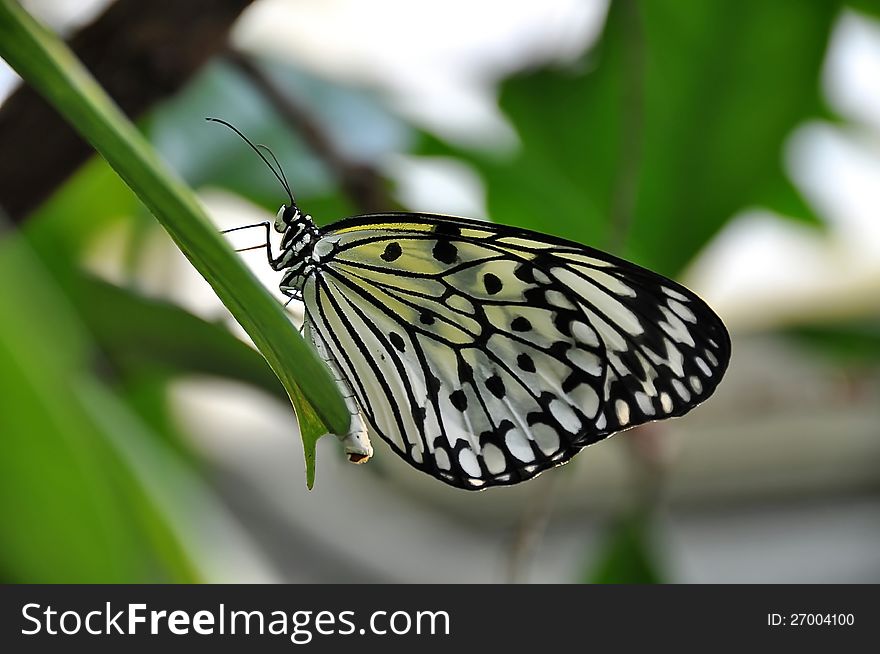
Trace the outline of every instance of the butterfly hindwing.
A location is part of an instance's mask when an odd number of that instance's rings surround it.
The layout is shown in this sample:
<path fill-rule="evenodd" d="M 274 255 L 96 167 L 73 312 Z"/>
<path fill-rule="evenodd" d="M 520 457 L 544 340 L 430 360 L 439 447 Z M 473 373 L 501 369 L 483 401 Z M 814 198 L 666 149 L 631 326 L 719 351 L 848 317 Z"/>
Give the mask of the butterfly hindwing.
<path fill-rule="evenodd" d="M 712 394 L 727 365 L 730 340 L 720 320 L 698 297 L 678 284 L 625 261 L 575 243 L 524 230 L 490 223 L 416 214 L 385 214 L 351 218 L 325 228 L 314 250 L 322 259 L 302 290 L 307 319 L 314 334 L 338 362 L 372 429 L 413 465 L 450 484 L 469 489 L 515 483 L 568 460 L 580 449 L 619 430 L 652 420 L 684 414 Z"/>

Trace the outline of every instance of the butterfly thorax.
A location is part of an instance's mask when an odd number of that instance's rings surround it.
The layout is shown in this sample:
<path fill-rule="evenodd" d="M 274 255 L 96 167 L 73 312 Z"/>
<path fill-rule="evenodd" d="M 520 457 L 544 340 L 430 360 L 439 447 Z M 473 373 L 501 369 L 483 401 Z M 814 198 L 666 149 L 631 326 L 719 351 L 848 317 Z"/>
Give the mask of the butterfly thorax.
<path fill-rule="evenodd" d="M 282 291 L 298 296 L 307 277 L 314 272 L 316 266 L 319 262 L 315 252 L 315 246 L 320 237 L 320 231 L 310 215 L 302 213 L 295 207 L 281 206 L 274 224 L 275 230 L 283 234 L 280 246 L 280 255 L 271 261 L 273 269 L 286 271 L 280 285 Z"/>

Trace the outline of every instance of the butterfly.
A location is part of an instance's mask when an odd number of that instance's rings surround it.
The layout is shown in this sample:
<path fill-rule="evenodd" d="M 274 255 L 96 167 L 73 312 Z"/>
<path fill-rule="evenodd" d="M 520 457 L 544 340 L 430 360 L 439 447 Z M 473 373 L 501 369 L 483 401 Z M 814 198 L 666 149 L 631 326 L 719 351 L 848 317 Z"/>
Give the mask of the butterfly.
<path fill-rule="evenodd" d="M 519 483 L 570 460 L 578 451 L 619 431 L 651 421 L 683 415 L 712 395 L 724 374 L 730 358 L 730 339 L 723 322 L 702 299 L 676 282 L 627 261 L 579 243 L 525 229 L 481 221 L 423 213 L 388 213 L 350 217 L 322 228 L 297 207 L 282 171 L 278 176 L 291 200 L 279 210 L 272 227 L 282 235 L 279 255 L 268 246 L 270 225 L 266 221 L 268 263 L 283 274 L 280 291 L 304 304 L 304 332 L 336 376 L 353 417 L 349 434 L 341 435 L 350 460 L 361 463 L 373 455 L 370 435 L 377 435 L 409 464 L 454 487 L 471 490 Z"/>

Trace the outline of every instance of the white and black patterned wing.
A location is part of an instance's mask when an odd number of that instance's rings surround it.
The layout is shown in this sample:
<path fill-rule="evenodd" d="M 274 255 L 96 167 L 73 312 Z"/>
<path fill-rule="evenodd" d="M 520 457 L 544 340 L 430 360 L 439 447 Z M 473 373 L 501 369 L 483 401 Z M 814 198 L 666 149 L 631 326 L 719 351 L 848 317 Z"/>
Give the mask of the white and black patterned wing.
<path fill-rule="evenodd" d="M 347 219 L 328 228 L 315 248 L 321 263 L 302 289 L 307 320 L 350 384 L 371 428 L 411 464 L 454 486 L 471 489 L 516 483 L 570 459 L 578 450 L 617 431 L 653 420 L 682 415 L 711 395 L 726 369 L 730 352 L 729 336 L 720 319 L 697 296 L 673 281 L 597 250 L 537 233 L 488 223 L 417 214 L 384 214 Z"/>

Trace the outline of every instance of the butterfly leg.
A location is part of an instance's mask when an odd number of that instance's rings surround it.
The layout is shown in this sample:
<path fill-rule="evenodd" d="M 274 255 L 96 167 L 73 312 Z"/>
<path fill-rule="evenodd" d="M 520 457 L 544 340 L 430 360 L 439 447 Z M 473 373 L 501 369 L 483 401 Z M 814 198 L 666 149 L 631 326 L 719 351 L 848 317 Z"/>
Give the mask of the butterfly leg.
<path fill-rule="evenodd" d="M 364 420 L 351 387 L 342 374 L 336 361 L 329 353 L 325 345 L 305 323 L 304 328 L 305 335 L 313 344 L 320 357 L 329 367 L 334 378 L 342 391 L 343 398 L 351 416 L 350 426 L 347 435 L 336 435 L 343 443 L 344 450 L 350 462 L 358 464 L 365 463 L 373 456 L 373 450 Z"/>
<path fill-rule="evenodd" d="M 221 231 L 220 234 L 226 234 L 247 229 L 258 227 L 263 227 L 266 232 L 266 240 L 265 244 L 260 244 L 255 246 L 238 249 L 235 252 L 241 252 L 266 248 L 267 257 L 269 264 L 273 266 L 281 258 L 275 256 L 272 251 L 271 238 L 271 225 L 269 221 L 264 221 L 256 223 L 237 227 Z"/>

